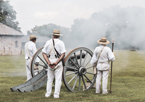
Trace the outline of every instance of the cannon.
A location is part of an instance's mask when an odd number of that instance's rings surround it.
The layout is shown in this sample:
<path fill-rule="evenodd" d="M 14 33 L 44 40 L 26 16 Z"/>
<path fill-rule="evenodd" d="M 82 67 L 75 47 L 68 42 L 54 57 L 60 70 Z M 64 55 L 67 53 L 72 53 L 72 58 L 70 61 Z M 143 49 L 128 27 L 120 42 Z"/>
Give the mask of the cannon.
<path fill-rule="evenodd" d="M 96 73 L 95 75 L 93 71 L 93 67 L 90 63 L 93 53 L 92 51 L 87 48 L 83 47 L 79 47 L 69 52 L 65 58 L 65 64 L 62 75 L 63 82 L 65 86 L 69 91 L 74 92 L 83 91 L 88 90 L 93 87 L 94 84 L 96 79 Z M 47 83 L 47 68 L 48 66 L 44 58 L 43 59 L 42 51 L 43 47 L 36 52 L 32 59 L 31 66 L 31 72 L 32 78 L 25 83 L 11 88 L 12 91 L 17 91 L 22 92 L 33 91 L 38 89 Z M 35 61 L 37 57 L 38 58 L 40 59 L 38 66 L 39 69 L 37 70 L 34 69 L 35 65 Z M 36 71 L 39 74 L 35 75 Z"/>

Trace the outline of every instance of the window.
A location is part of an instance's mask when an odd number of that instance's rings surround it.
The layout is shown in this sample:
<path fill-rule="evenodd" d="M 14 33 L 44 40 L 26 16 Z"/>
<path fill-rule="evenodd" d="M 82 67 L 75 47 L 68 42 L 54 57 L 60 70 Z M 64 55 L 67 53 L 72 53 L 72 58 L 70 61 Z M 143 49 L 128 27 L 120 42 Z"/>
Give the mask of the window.
<path fill-rule="evenodd" d="M 18 41 L 15 41 L 15 46 L 17 49 L 18 45 Z"/>

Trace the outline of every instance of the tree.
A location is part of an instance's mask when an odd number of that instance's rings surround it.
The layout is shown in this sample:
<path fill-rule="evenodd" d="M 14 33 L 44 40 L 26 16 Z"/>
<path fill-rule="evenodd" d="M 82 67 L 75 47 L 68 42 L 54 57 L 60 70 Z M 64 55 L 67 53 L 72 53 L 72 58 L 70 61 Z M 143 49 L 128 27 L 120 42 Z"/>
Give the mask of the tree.
<path fill-rule="evenodd" d="M 15 12 L 13 8 L 9 3 L 9 1 L 0 0 L 0 22 L 10 27 L 15 29 L 16 30 L 20 31 L 21 28 L 17 26 L 19 25 L 18 21 L 16 21 L 16 10 Z"/>
<path fill-rule="evenodd" d="M 64 36 L 65 38 L 69 33 L 70 32 L 69 29 L 64 27 L 58 26 L 54 24 L 50 23 L 51 24 L 48 24 L 40 26 L 36 26 L 30 30 L 27 31 L 27 35 L 32 35 L 32 34 L 36 35 L 41 36 L 51 37 L 51 35 L 52 37 L 51 32 L 52 34 L 54 29 L 59 30 L 60 30 L 60 31 Z"/>

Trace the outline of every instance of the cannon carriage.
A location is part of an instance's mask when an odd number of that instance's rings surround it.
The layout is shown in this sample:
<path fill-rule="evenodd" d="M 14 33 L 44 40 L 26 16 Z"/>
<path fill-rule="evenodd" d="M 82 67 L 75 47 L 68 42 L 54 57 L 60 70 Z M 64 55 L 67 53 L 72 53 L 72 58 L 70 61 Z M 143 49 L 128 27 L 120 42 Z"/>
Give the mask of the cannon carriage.
<path fill-rule="evenodd" d="M 96 78 L 96 73 L 93 72 L 93 67 L 90 63 L 93 53 L 92 51 L 87 48 L 83 47 L 79 47 L 69 52 L 65 58 L 65 64 L 62 75 L 63 82 L 67 89 L 72 92 L 84 91 L 90 89 L 94 85 Z M 17 91 L 22 92 L 33 91 L 38 89 L 47 83 L 47 68 L 48 66 L 46 62 L 43 57 L 42 53 L 42 49 L 44 48 L 40 48 L 35 54 L 33 57 L 31 64 L 31 72 L 32 78 L 25 83 L 11 88 L 12 91 Z M 39 69 L 35 70 L 35 63 L 37 58 L 41 59 L 40 60 L 38 66 L 38 68 Z M 35 74 L 38 73 L 37 75 Z"/>

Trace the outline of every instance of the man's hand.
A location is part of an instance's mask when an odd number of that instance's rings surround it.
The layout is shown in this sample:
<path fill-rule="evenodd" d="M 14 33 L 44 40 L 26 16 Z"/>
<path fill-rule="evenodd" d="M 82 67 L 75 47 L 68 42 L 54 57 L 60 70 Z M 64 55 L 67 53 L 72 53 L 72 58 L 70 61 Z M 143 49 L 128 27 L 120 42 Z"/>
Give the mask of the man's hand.
<path fill-rule="evenodd" d="M 56 66 L 58 63 L 56 62 L 52 64 Z"/>
<path fill-rule="evenodd" d="M 50 68 L 53 68 L 51 69 L 55 68 L 56 65 L 52 63 L 48 64 Z"/>
<path fill-rule="evenodd" d="M 53 65 L 52 68 L 55 68 L 58 63 L 56 62 L 51 65 Z"/>
<path fill-rule="evenodd" d="M 55 68 L 57 64 L 57 62 L 49 64 L 50 68 Z"/>
<path fill-rule="evenodd" d="M 52 63 L 48 63 L 48 64 L 50 68 L 54 65 Z"/>
<path fill-rule="evenodd" d="M 113 51 L 113 53 L 115 57 L 115 53 Z"/>

